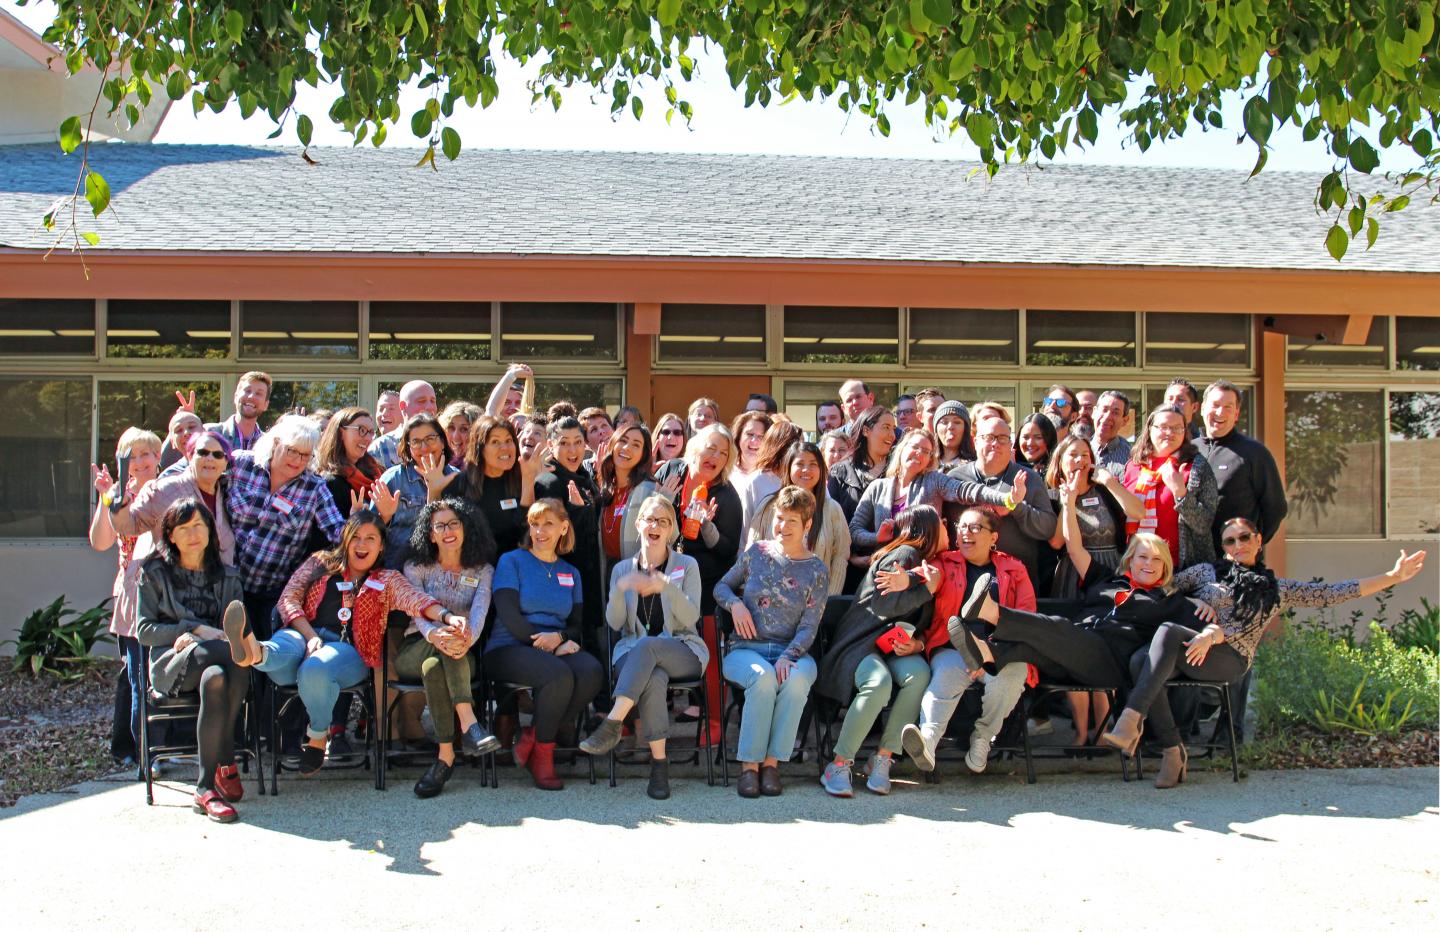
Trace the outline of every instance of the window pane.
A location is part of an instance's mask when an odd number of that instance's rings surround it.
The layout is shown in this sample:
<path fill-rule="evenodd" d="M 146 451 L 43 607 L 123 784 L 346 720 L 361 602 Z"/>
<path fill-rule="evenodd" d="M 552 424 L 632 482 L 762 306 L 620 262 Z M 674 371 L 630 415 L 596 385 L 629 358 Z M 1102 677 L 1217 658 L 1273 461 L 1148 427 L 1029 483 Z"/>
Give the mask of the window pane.
<path fill-rule="evenodd" d="M 110 300 L 108 304 L 106 332 L 107 356 L 118 358 L 196 358 L 223 359 L 229 356 L 231 338 L 231 307 L 229 301 Z"/>
<path fill-rule="evenodd" d="M 1440 370 L 1440 318 L 1398 317 L 1396 321 L 1396 342 L 1397 368 L 1405 370 Z"/>
<path fill-rule="evenodd" d="M 267 427 L 283 414 L 301 406 L 310 413 L 325 410 L 332 411 L 358 403 L 358 383 L 353 380 L 287 380 L 275 379 L 268 414 L 262 421 Z M 366 403 L 373 404 L 373 398 Z"/>
<path fill-rule="evenodd" d="M 257 301 L 241 302 L 241 354 L 245 356 L 280 356 L 295 357 L 358 358 L 358 305 L 353 302 Z"/>
<path fill-rule="evenodd" d="M 1388 318 L 1378 316 L 1373 319 L 1365 344 L 1352 346 L 1291 336 L 1288 342 L 1288 361 L 1291 366 L 1361 367 L 1382 369 L 1387 367 Z"/>
<path fill-rule="evenodd" d="M 623 384 L 618 380 L 561 380 L 537 379 L 535 402 L 536 409 L 542 412 L 557 401 L 568 400 L 580 410 L 590 406 L 603 407 L 613 415 L 622 404 Z"/>
<path fill-rule="evenodd" d="M 373 302 L 370 307 L 369 355 L 371 359 L 402 360 L 488 360 L 492 358 L 491 307 L 490 302 Z"/>
<path fill-rule="evenodd" d="M 0 355 L 94 355 L 95 302 L 91 300 L 0 299 Z"/>
<path fill-rule="evenodd" d="M 898 309 L 885 307 L 787 307 L 784 311 L 784 360 L 793 363 L 891 364 L 898 363 Z"/>
<path fill-rule="evenodd" d="M 1405 537 L 1440 533 L 1440 468 L 1440 392 L 1392 392 L 1390 396 L 1389 428 L 1390 434 L 1389 450 L 1390 480 L 1388 500 L 1390 536 Z"/>
<path fill-rule="evenodd" d="M 813 432 L 815 428 L 815 414 L 817 406 L 823 402 L 839 402 L 839 382 L 808 382 L 786 381 L 783 390 L 783 398 L 779 399 L 780 409 L 804 430 Z M 876 403 L 892 410 L 899 393 L 895 383 L 866 382 L 867 386 L 874 394 Z"/>
<path fill-rule="evenodd" d="M 1290 512 L 1287 529 L 1296 538 L 1380 537 L 1383 506 L 1382 447 L 1385 423 L 1379 391 L 1299 391 L 1286 391 L 1286 467 Z"/>
<path fill-rule="evenodd" d="M 1027 311 L 1027 364 L 1031 366 L 1086 366 L 1133 367 L 1136 363 L 1134 314 L 1121 312 L 1040 311 Z"/>
<path fill-rule="evenodd" d="M 197 414 L 206 423 L 219 421 L 220 399 L 219 383 L 214 381 L 197 381 L 189 382 L 170 380 L 136 381 L 102 381 L 97 384 L 97 406 L 99 430 L 97 451 L 102 460 L 113 461 L 115 447 L 121 434 L 131 425 L 152 431 L 163 440 L 167 434 L 169 421 L 177 409 L 176 391 L 195 392 Z"/>
<path fill-rule="evenodd" d="M 435 390 L 439 409 L 443 410 L 451 402 L 460 401 L 470 403 L 484 408 L 495 382 L 491 381 L 451 381 L 427 380 Z M 387 380 L 380 383 L 380 390 L 390 390 L 399 391 L 404 384 L 403 380 Z M 372 398 L 363 402 L 372 412 L 376 399 Z"/>
<path fill-rule="evenodd" d="M 1013 416 L 1015 412 L 1017 393 L 1015 384 L 993 385 L 950 385 L 930 383 L 915 383 L 906 385 L 905 391 L 913 394 L 925 388 L 932 387 L 939 389 L 947 400 L 956 400 L 966 405 L 967 409 L 971 409 L 983 401 L 995 402 L 1006 408 Z"/>
<path fill-rule="evenodd" d="M 911 308 L 910 313 L 910 356 L 912 361 L 972 361 L 1018 363 L 1018 312 L 1011 310 L 983 310 L 928 308 Z"/>
<path fill-rule="evenodd" d="M 730 360 L 763 361 L 765 357 L 765 307 L 761 305 L 713 305 L 667 304 L 662 309 L 659 357 L 663 360 Z"/>
<path fill-rule="evenodd" d="M 1179 364 L 1248 366 L 1251 323 L 1249 315 L 1238 314 L 1176 313 L 1146 313 L 1145 359 L 1148 365 Z"/>
<path fill-rule="evenodd" d="M 606 303 L 531 303 L 507 302 L 502 305 L 501 316 L 505 356 L 510 357 L 561 357 L 618 360 L 617 305 Z"/>
<path fill-rule="evenodd" d="M 91 379 L 49 379 L 0 378 L 0 538 L 84 537 L 86 533 L 91 495 L 89 482 Z"/>

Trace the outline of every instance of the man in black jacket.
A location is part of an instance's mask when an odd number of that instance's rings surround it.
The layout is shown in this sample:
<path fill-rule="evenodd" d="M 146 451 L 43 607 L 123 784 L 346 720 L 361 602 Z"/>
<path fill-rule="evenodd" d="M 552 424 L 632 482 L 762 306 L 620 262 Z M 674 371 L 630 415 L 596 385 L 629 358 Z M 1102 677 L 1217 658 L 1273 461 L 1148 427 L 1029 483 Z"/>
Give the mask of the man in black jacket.
<path fill-rule="evenodd" d="M 1239 417 L 1240 391 L 1235 385 L 1224 379 L 1209 384 L 1204 394 L 1202 413 L 1205 436 L 1196 440 L 1197 446 L 1209 462 L 1216 477 L 1220 495 L 1213 526 L 1216 553 L 1222 552 L 1219 543 L 1220 531 L 1226 521 L 1234 517 L 1244 517 L 1252 521 L 1260 531 L 1263 541 L 1268 542 L 1277 532 L 1288 511 L 1284 485 L 1273 457 L 1264 444 L 1234 429 Z"/>

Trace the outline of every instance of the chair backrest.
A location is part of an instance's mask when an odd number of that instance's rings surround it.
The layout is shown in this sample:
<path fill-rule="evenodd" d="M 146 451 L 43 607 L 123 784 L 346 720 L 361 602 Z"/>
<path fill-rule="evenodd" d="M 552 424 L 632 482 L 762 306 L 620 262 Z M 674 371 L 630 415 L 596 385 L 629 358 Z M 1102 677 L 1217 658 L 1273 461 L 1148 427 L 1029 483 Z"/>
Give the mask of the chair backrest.
<path fill-rule="evenodd" d="M 810 651 L 811 655 L 818 661 L 828 649 L 835 630 L 841 620 L 853 605 L 854 595 L 837 595 L 828 597 L 815 642 Z"/>

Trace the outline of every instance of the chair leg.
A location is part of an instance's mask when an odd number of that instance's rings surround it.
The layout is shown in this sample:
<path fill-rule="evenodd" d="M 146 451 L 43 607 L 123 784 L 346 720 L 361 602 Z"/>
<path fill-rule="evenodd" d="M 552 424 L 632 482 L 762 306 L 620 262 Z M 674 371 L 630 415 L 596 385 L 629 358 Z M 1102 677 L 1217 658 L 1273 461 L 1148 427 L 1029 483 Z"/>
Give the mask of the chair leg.
<path fill-rule="evenodd" d="M 154 801 L 149 734 L 149 714 L 148 688 L 142 691 L 141 700 L 142 706 L 139 717 L 141 733 L 139 737 L 141 754 L 141 765 L 145 782 L 147 806 L 153 806 Z"/>
<path fill-rule="evenodd" d="M 711 738 L 709 697 L 706 691 L 702 688 L 698 707 L 700 711 L 700 719 L 697 725 L 697 747 L 703 746 L 702 752 L 706 760 L 707 782 L 708 787 L 714 787 L 715 783 L 714 774 L 714 750 Z"/>
<path fill-rule="evenodd" d="M 278 796 L 278 775 L 280 770 L 282 753 L 281 749 L 279 720 L 285 704 L 277 702 L 277 693 L 274 684 L 267 685 L 268 704 L 270 713 L 270 750 L 272 757 L 271 788 L 271 796 Z"/>
<path fill-rule="evenodd" d="M 1240 779 L 1236 736 L 1233 712 L 1233 708 L 1230 701 L 1230 691 L 1228 685 L 1221 685 L 1220 692 L 1221 713 L 1224 717 L 1227 730 L 1228 747 L 1231 760 L 1232 776 L 1232 782 L 1238 783 Z"/>
<path fill-rule="evenodd" d="M 1032 701 L 1028 690 L 1022 694 L 1021 705 L 1022 709 L 1020 727 L 1022 738 L 1022 750 L 1025 762 L 1027 784 L 1032 785 L 1036 783 L 1037 779 L 1028 725 L 1029 720 L 1032 709 Z"/>
<path fill-rule="evenodd" d="M 263 685 L 256 680 L 253 671 L 246 671 L 251 678 L 249 684 L 250 688 L 247 697 L 247 731 L 249 738 L 248 743 L 254 758 L 258 793 L 259 797 L 266 795 L 266 790 L 261 742 L 261 700 Z"/>

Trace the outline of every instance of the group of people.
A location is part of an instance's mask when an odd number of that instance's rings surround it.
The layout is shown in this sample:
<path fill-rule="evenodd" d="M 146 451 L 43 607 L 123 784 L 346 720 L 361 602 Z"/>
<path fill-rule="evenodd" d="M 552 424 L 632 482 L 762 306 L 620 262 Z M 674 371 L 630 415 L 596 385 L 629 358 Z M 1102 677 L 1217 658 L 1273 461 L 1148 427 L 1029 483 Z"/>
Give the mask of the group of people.
<path fill-rule="evenodd" d="M 669 797 L 670 695 L 683 683 L 695 701 L 681 712 L 711 745 L 721 744 L 727 682 L 740 704 L 738 793 L 746 799 L 783 793 L 778 764 L 791 758 L 806 706 L 839 720 L 838 739 L 820 782 L 832 796 L 852 796 L 856 755 L 889 710 L 863 772 L 867 790 L 885 795 L 897 753 L 929 771 L 965 691 L 976 686 L 981 697 L 964 764 L 980 773 L 1004 721 L 1039 677 L 1116 692 L 1124 708 L 1071 692 L 1077 739 L 1134 754 L 1146 726 L 1162 753 L 1157 787 L 1184 781 L 1186 749 L 1164 686 L 1176 676 L 1233 684 L 1245 676 L 1262 633 L 1281 609 L 1362 597 L 1415 576 L 1426 555 L 1402 553 L 1390 572 L 1329 585 L 1276 579 L 1261 555 L 1287 513 L 1282 480 L 1264 445 L 1236 431 L 1241 390 L 1221 379 L 1201 391 L 1177 378 L 1162 404 L 1141 419 L 1124 393 L 1052 387 L 1039 411 L 1020 420 L 995 402 L 969 407 L 930 388 L 882 407 L 864 381 L 850 380 L 817 413 L 813 437 L 757 392 L 727 427 L 713 398 L 647 421 L 637 408 L 534 407 L 535 373 L 512 365 L 482 407 L 459 399 L 442 409 L 431 385 L 413 380 L 367 409 L 285 413 L 262 430 L 273 383 L 263 371 L 240 377 L 231 418 L 206 424 L 183 395 L 166 437 L 133 427 L 119 438 L 116 474 L 96 465 L 92 546 L 120 550 L 112 620 L 128 673 L 117 703 L 117 737 L 138 736 L 143 683 L 159 697 L 199 692 L 197 810 L 220 822 L 236 819 L 235 725 L 253 670 L 296 690 L 308 720 L 294 750 L 300 774 L 314 774 L 347 743 L 348 694 L 382 668 L 424 687 L 436 757 L 414 787 L 421 798 L 442 792 L 459 758 L 507 751 L 541 789 L 561 790 L 556 757 L 610 754 L 629 732 L 650 748 L 649 796 Z M 490 720 L 473 693 L 481 676 L 503 697 Z M 1036 614 L 1038 594 L 1076 606 L 1071 618 Z M 419 710 L 400 705 L 401 735 L 422 738 Z M 827 601 L 852 595 L 846 610 L 823 625 Z M 528 723 L 522 727 L 518 694 L 528 694 Z"/>

